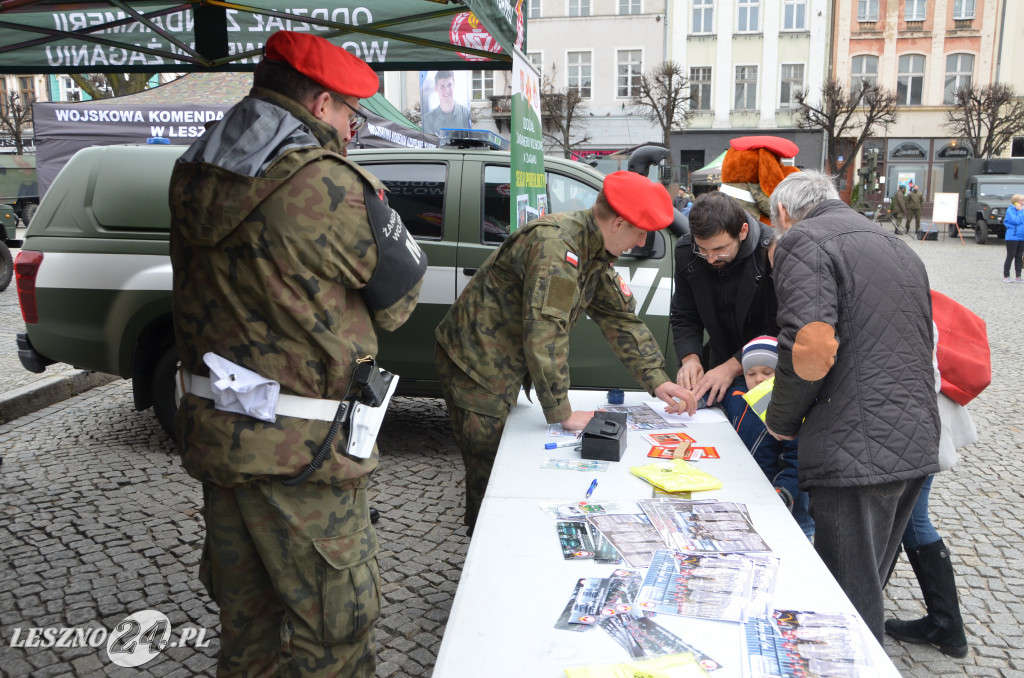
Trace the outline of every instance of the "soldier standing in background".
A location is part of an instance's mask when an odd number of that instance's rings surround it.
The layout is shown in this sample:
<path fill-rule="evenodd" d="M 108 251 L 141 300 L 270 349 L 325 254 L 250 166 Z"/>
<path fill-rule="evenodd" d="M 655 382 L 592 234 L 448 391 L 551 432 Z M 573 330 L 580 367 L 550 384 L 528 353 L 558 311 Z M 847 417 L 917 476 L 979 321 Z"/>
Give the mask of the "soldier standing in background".
<path fill-rule="evenodd" d="M 185 469 L 203 484 L 206 537 L 198 576 L 221 609 L 219 675 L 372 677 L 376 671 L 373 629 L 381 605 L 377 537 L 370 523 L 366 493 L 367 477 L 379 462 L 375 447 L 367 459 L 347 455 L 343 404 L 352 393 L 355 363 L 377 352 L 376 326 L 390 331 L 404 323 L 415 305 L 427 260 L 384 200 L 383 184 L 345 157 L 348 142 L 363 122 L 358 101 L 377 92 L 378 77 L 366 64 L 343 49 L 311 34 L 280 31 L 268 38 L 251 92 L 181 156 L 173 171 L 170 193 L 175 335 L 182 366 L 179 385 L 184 393 L 175 426 Z"/>
<path fill-rule="evenodd" d="M 595 321 L 624 365 L 646 390 L 669 404 L 667 412 L 695 411 L 696 399 L 665 374 L 663 357 L 654 336 L 636 314 L 636 300 L 611 264 L 625 251 L 644 244 L 649 232 L 666 228 L 673 219 L 672 202 L 665 188 L 634 172 L 622 171 L 608 175 L 592 209 L 543 216 L 514 232 L 480 268 L 437 328 L 436 360 L 439 377 L 457 443 L 466 465 L 467 507 L 465 521 L 472 533 L 510 407 L 516 402 L 521 387 L 534 388 L 548 423 L 561 423 L 566 430 L 581 430 L 592 417 L 593 411 L 574 411 L 569 402 L 568 334 L 585 312 Z"/>
<path fill-rule="evenodd" d="M 891 211 L 894 217 L 894 228 L 895 234 L 909 233 L 909 214 L 907 210 L 907 198 L 905 185 L 900 185 L 895 195 L 893 196 L 891 204 Z M 904 226 L 904 216 L 908 218 L 908 223 Z"/>
<path fill-rule="evenodd" d="M 915 234 L 920 234 L 921 230 L 921 213 L 923 202 L 923 197 L 917 186 L 914 186 L 907 197 L 907 213 L 906 230 L 909 234 L 910 222 L 915 221 Z"/>

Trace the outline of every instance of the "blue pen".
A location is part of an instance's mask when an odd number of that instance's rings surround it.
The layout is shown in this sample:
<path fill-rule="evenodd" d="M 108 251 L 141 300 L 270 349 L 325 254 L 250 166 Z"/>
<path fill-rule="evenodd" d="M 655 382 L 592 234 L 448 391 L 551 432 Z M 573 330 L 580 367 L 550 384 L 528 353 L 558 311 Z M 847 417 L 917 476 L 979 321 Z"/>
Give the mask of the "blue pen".
<path fill-rule="evenodd" d="M 589 499 L 594 491 L 598 484 L 598 480 L 594 479 L 587 490 L 585 498 Z"/>

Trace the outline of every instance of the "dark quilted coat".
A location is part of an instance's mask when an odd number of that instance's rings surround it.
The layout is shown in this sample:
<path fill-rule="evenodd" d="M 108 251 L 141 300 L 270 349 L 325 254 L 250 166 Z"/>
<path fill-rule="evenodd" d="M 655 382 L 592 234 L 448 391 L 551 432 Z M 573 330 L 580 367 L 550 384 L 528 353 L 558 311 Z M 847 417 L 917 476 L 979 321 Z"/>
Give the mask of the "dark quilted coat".
<path fill-rule="evenodd" d="M 836 199 L 819 204 L 780 240 L 775 256 L 775 283 L 779 307 L 779 361 L 772 401 L 767 412 L 767 423 L 775 432 L 800 435 L 799 452 L 800 486 L 863 486 L 921 477 L 939 470 L 937 461 L 939 426 L 932 363 L 932 319 L 928 277 L 923 263 L 904 241 L 886 232 Z M 829 368 L 814 360 L 835 354 L 835 363 Z"/>

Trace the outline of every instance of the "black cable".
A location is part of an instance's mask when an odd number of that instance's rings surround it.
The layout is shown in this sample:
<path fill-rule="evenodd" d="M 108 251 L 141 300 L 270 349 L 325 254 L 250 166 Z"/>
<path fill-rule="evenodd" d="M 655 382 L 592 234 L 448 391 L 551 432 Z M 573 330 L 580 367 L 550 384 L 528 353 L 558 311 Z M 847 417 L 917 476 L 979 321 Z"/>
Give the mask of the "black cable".
<path fill-rule="evenodd" d="M 330 428 L 325 438 L 311 461 L 298 475 L 281 481 L 284 486 L 296 486 L 303 483 L 322 466 L 330 454 L 333 443 L 351 405 L 347 401 L 353 384 L 355 380 L 356 367 L 353 366 L 352 374 L 344 396 L 341 400 Z M 357 363 L 362 362 L 360 359 Z"/>

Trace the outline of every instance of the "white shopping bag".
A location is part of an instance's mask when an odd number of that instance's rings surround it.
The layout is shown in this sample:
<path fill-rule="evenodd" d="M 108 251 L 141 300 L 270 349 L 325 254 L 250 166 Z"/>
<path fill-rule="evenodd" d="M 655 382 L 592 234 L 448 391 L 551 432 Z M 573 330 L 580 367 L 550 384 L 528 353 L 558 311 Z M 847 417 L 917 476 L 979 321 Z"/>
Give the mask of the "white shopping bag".
<path fill-rule="evenodd" d="M 215 406 L 219 410 L 243 414 L 271 423 L 275 422 L 275 417 L 280 388 L 279 383 L 208 351 L 202 358 L 211 371 L 210 385 Z"/>

